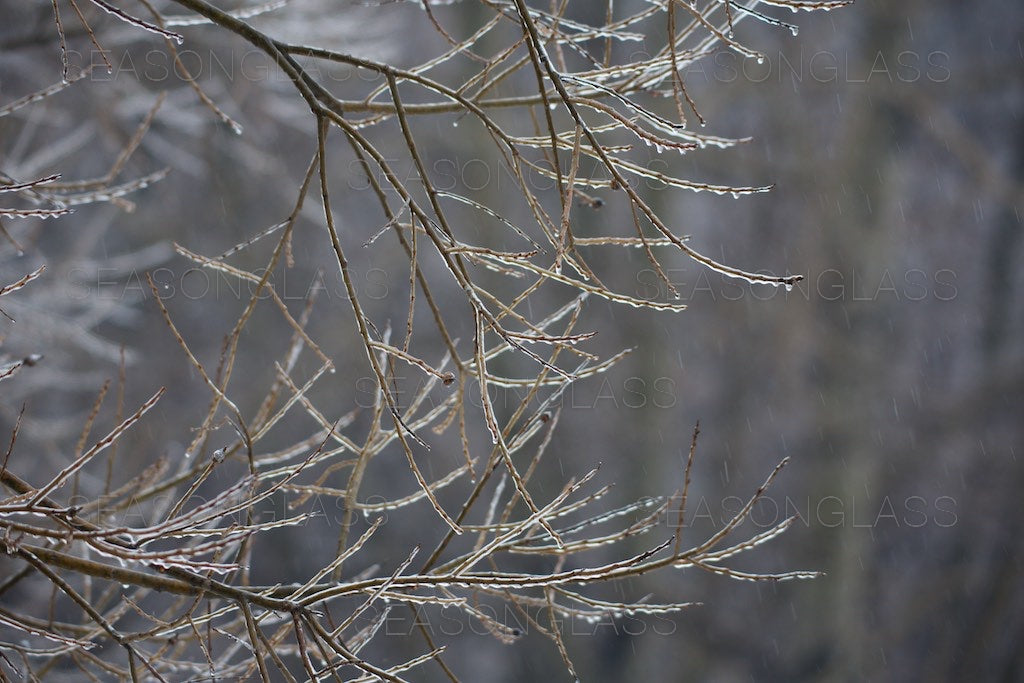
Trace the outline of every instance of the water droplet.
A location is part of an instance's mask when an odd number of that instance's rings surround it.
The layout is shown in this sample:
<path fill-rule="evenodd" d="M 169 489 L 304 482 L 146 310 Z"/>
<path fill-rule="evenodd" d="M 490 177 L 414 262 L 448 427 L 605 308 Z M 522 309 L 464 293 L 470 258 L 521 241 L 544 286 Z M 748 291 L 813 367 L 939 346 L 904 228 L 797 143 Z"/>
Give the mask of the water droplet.
<path fill-rule="evenodd" d="M 790 293 L 793 289 L 793 285 L 794 286 L 792 282 L 786 282 L 785 284 L 784 282 L 785 290 Z"/>
<path fill-rule="evenodd" d="M 452 126 L 454 127 L 458 127 L 458 121 L 456 120 L 452 122 Z"/>
<path fill-rule="evenodd" d="M 798 35 L 799 31 L 799 27 L 795 25 L 791 25 L 790 29 L 792 36 L 796 37 Z"/>
<path fill-rule="evenodd" d="M 756 59 L 757 63 L 759 64 L 763 64 L 764 62 L 764 56 L 762 55 L 758 55 Z"/>
<path fill-rule="evenodd" d="M 552 110 L 552 111 L 557 109 L 557 103 L 550 103 L 549 105 L 549 109 Z"/>

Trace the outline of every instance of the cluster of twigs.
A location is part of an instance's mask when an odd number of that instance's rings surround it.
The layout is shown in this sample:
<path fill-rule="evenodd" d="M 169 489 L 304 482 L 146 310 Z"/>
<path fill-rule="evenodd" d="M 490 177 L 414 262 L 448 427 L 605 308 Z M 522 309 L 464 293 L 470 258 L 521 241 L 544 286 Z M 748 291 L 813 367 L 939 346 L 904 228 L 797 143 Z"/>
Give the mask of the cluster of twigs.
<path fill-rule="evenodd" d="M 481 608 L 481 601 L 502 601 L 553 642 L 571 675 L 576 673 L 561 630 L 568 621 L 677 612 L 693 603 L 600 599 L 585 587 L 662 569 L 697 568 L 745 581 L 807 578 L 815 572 L 748 573 L 722 563 L 777 536 L 793 519 L 739 541 L 734 534 L 780 469 L 781 463 L 730 522 L 700 543 L 684 542 L 682 533 L 697 431 L 691 445 L 683 488 L 675 495 L 608 507 L 610 487 L 597 485 L 597 469 L 568 480 L 557 494 L 543 496 L 531 484 L 559 421 L 559 401 L 571 384 L 603 372 L 627 354 L 601 359 L 584 348 L 594 333 L 576 331 L 588 297 L 660 310 L 681 311 L 678 301 L 651 301 L 615 291 L 587 264 L 589 249 L 640 249 L 673 294 L 656 250 L 673 249 L 730 278 L 788 287 L 800 277 L 759 275 L 716 262 L 690 247 L 635 189 L 639 177 L 677 188 L 739 195 L 768 189 L 712 185 L 652 171 L 629 156 L 636 142 L 670 154 L 737 143 L 689 129 L 687 113 L 702 122 L 680 70 L 723 46 L 753 58 L 758 54 L 737 41 L 732 27 L 745 18 L 796 28 L 742 2 L 651 0 L 637 13 L 619 17 L 609 1 L 601 26 L 570 18 L 566 1 L 541 10 L 521 0 L 484 2 L 491 15 L 468 37 L 453 36 L 429 2 L 422 2 L 423 23 L 434 28 L 448 48 L 410 69 L 334 50 L 284 42 L 257 30 L 247 19 L 285 3 L 227 12 L 201 0 L 173 0 L 191 14 L 175 17 L 144 0 L 145 19 L 102 0 L 88 1 L 116 18 L 164 37 L 171 52 L 183 37 L 173 29 L 206 23 L 235 34 L 270 56 L 308 107 L 317 141 L 289 217 L 215 257 L 175 246 L 180 256 L 249 285 L 252 293 L 227 336 L 216 369 L 203 365 L 150 281 L 165 323 L 212 398 L 183 458 L 160 458 L 118 485 L 110 475 L 116 443 L 162 399 L 163 388 L 125 417 L 120 398 L 115 424 L 103 438 L 89 441 L 110 384 L 104 385 L 66 466 L 43 483 L 15 475 L 17 425 L 0 472 L 9 495 L 0 502 L 5 548 L 22 566 L 0 583 L 0 594 L 48 595 L 34 612 L 0 608 L 2 666 L 33 677 L 68 666 L 103 677 L 169 680 L 214 678 L 402 680 L 409 671 L 433 663 L 455 680 L 436 634 L 422 627 L 422 653 L 399 664 L 377 665 L 365 653 L 393 610 L 458 610 L 506 642 L 520 633 Z M 335 258 L 377 391 L 366 433 L 354 434 L 353 406 L 316 405 L 309 395 L 332 376 L 335 363 L 306 329 L 317 301 L 295 316 L 272 286 L 272 273 L 292 265 L 292 234 L 310 193 L 322 207 L 322 226 Z M 374 323 L 355 285 L 332 203 L 331 157 L 343 154 L 333 142 L 343 143 L 362 169 L 386 224 L 366 242 L 383 243 L 389 234 L 408 261 L 407 322 L 399 335 Z M 526 228 L 474 198 L 436 188 L 413 119 L 453 112 L 475 120 L 517 183 L 529 224 Z M 250 578 L 257 536 L 272 530 L 306 525 L 323 497 L 340 501 L 343 513 L 335 558 L 313 574 L 287 585 L 253 585 Z M 14 193 L 32 206 L 4 211 L 5 218 L 63 215 L 78 201 L 117 201 L 163 174 L 112 184 L 156 114 L 158 102 L 106 177 L 92 181 L 59 185 L 56 175 L 25 182 L 2 176 L 0 191 Z M 238 407 L 244 387 L 232 380 L 243 332 L 258 305 L 277 309 L 292 341 L 253 415 Z M 413 547 L 403 561 L 352 572 L 357 553 L 369 554 L 386 527 L 381 514 L 414 506 L 432 510 L 445 532 L 422 561 Z M 405 497 L 373 502 L 362 482 L 371 460 L 403 458 L 417 486 Z M 306 64 L 323 62 L 367 70 L 379 77 L 360 98 L 341 98 L 314 77 Z M 622 201 L 634 223 L 625 235 L 575 236 L 576 211 Z M 454 430 L 465 462 L 438 479 L 424 474 L 432 437 Z M 468 206 L 503 233 L 480 245 L 451 213 L 453 204 Z M 410 183 L 374 142 L 376 131 L 398 136 L 417 173 Z M 256 272 L 231 264 L 232 256 L 273 235 L 277 241 L 265 266 Z M 106 467 L 105 485 L 85 504 L 66 503 L 82 472 Z M 618 44 L 650 37 L 656 28 L 669 38 L 643 61 L 622 61 Z M 528 315 L 530 297 L 566 286 L 575 291 L 545 316 Z M 267 446 L 294 414 L 304 414 L 315 425 L 284 448 Z M 537 372 L 522 379 L 498 374 L 495 361 L 508 353 L 530 358 Z M 402 400 L 393 389 L 400 364 L 423 373 L 418 391 Z M 267 521 L 258 514 L 262 502 L 285 496 L 291 514 Z M 793 9 L 828 9 L 848 3 L 771 0 L 760 4 Z M 457 285 L 466 305 L 447 304 L 435 293 L 440 280 Z M 491 397 L 513 391 L 518 402 L 505 417 Z M 555 191 L 538 192 L 526 178 L 529 172 L 553 179 Z M 149 524 L 124 524 L 128 510 L 145 505 Z M 469 316 L 473 337 L 464 343 L 450 330 Z M 233 483 L 209 493 L 212 473 L 232 473 Z M 474 445 L 473 424 L 484 424 L 491 443 Z M 214 431 L 230 424 L 231 443 L 211 443 Z M 40 276 L 39 270 L 3 288 L 4 296 Z M 299 359 L 314 357 L 319 368 L 302 378 Z M 357 538 L 349 534 L 363 515 L 375 519 Z M 75 0 L 69 0 L 91 39 L 100 44 Z M 482 285 L 481 267 L 499 275 L 499 285 Z M 65 30 L 55 0 L 56 23 L 64 56 Z M 433 326 L 441 348 L 430 345 L 422 326 Z M 7 380 L 25 361 L 4 366 L 0 379 Z M 218 116 L 238 128 L 190 81 Z M 124 652 L 120 658 L 103 654 L 111 642 Z M 521 250 L 507 251 L 504 237 L 522 242 Z M 622 551 L 636 542 L 646 544 L 639 554 Z M 416 323 L 425 302 L 430 321 Z M 40 100 L 67 82 L 27 99 Z M 513 125 L 503 113 L 520 112 Z"/>
<path fill-rule="evenodd" d="M 134 211 L 134 205 L 126 196 L 162 179 L 169 170 L 164 169 L 120 183 L 116 183 L 129 159 L 137 149 L 163 101 L 161 96 L 115 160 L 106 174 L 101 177 L 64 182 L 59 173 L 32 180 L 19 180 L 0 169 L 0 194 L 14 193 L 25 206 L 18 208 L 0 207 L 0 218 L 56 218 L 71 213 L 76 205 L 110 202 L 127 211 Z M 62 81 L 9 103 L 0 106 L 0 118 L 13 114 L 24 107 L 38 103 L 59 93 L 74 83 L 87 77 L 90 70 L 84 69 L 74 77 L 65 76 Z M 7 241 L 15 246 L 20 255 L 24 250 L 0 222 L 0 230 Z M 22 164 L 31 168 L 34 164 L 32 159 L 27 159 Z"/>

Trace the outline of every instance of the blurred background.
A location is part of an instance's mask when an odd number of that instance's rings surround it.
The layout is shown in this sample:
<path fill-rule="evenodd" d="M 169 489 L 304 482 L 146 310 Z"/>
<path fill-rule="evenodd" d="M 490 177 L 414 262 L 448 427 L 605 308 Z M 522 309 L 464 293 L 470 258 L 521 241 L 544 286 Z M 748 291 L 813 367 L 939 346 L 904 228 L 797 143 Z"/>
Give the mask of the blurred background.
<path fill-rule="evenodd" d="M 793 290 L 736 285 L 679 256 L 666 256 L 668 272 L 689 310 L 664 315 L 591 300 L 580 327 L 601 331 L 588 348 L 606 357 L 624 348 L 636 349 L 612 370 L 567 393 L 547 464 L 552 489 L 598 462 L 619 503 L 678 489 L 694 424 L 701 427 L 686 534 L 693 541 L 723 526 L 783 456 L 791 461 L 747 523 L 751 534 L 799 513 L 801 521 L 736 565 L 751 570 L 821 569 L 827 575 L 814 581 L 755 585 L 698 573 L 663 573 L 624 583 L 615 590 L 705 603 L 671 618 L 609 620 L 573 628 L 567 644 L 583 681 L 1014 681 L 1024 679 L 1024 544 L 1024 460 L 1024 239 L 1024 7 L 1012 1 L 951 2 L 859 0 L 851 7 L 827 13 L 766 9 L 800 25 L 799 35 L 747 20 L 737 28 L 737 39 L 767 54 L 763 64 L 724 50 L 685 69 L 684 80 L 712 134 L 753 139 L 737 148 L 667 156 L 639 149 L 640 158 L 698 180 L 745 185 L 776 184 L 772 192 L 735 199 L 642 185 L 649 201 L 698 251 L 739 268 L 805 275 Z M 4 222 L 26 255 L 4 240 L 0 252 L 4 283 L 45 262 L 49 276 L 3 307 L 19 324 L 5 324 L 3 352 L 13 358 L 40 352 L 46 359 L 0 394 L 0 430 L 8 434 L 24 401 L 26 426 L 11 463 L 26 477 L 61 465 L 104 378 L 115 377 L 122 346 L 128 361 L 128 406 L 167 384 L 169 395 L 117 456 L 133 472 L 159 455 L 181 456 L 208 397 L 158 316 L 141 276 L 151 270 L 179 327 L 204 362 L 213 364 L 243 300 L 225 279 L 195 269 L 171 249 L 174 241 L 202 254 L 216 255 L 286 217 L 314 148 L 310 122 L 285 79 L 260 56 L 209 28 L 188 28 L 182 56 L 212 99 L 246 129 L 237 137 L 198 101 L 148 35 L 96 17 L 116 57 L 112 75 L 100 71 L 51 100 L 0 121 L 0 169 L 22 178 L 58 170 L 73 178 L 103 175 L 163 89 L 168 98 L 126 170 L 137 176 L 170 166 L 168 179 L 130 196 L 138 210 L 91 205 L 60 221 Z M 332 3 L 329 15 L 318 3 L 300 1 L 255 22 L 271 33 L 408 65 L 442 45 L 415 5 Z M 372 387 L 313 201 L 295 239 L 297 265 L 273 283 L 296 313 L 311 287 L 322 291 L 310 332 L 339 363 L 338 373 L 317 397 L 344 412 L 371 401 Z M 339 151 L 336 162 L 338 202 L 361 293 L 377 323 L 404 327 L 406 266 L 389 245 L 360 246 L 384 223 L 355 167 Z M 0 2 L 0 104 L 60 80 L 60 58 L 48 3 Z M 440 181 L 494 207 L 508 194 L 510 179 L 482 148 L 481 132 L 448 114 L 417 122 L 422 147 Z M 557 652 L 535 633 L 507 646 L 468 624 L 441 621 L 461 636 L 446 660 L 464 680 L 532 681 L 562 668 Z M 248 326 L 235 389 L 243 410 L 255 408 L 289 339 L 270 307 Z M 297 580 L 331 554 L 333 531 L 312 525 L 288 537 L 255 573 L 257 581 Z M 665 299 L 664 287 L 642 255 L 610 251 L 593 254 L 591 264 L 626 294 Z M 394 520 L 375 560 L 389 567 L 431 530 L 422 515 Z M 630 234 L 628 214 L 612 206 L 577 209 L 577 234 Z M 464 3 L 434 10 L 452 34 L 465 35 L 478 25 L 484 10 Z M 397 458 L 370 472 L 366 490 L 396 491 Z M 369 75 L 339 69 L 322 73 L 341 93 Z M 437 477 L 462 459 L 456 451 L 429 464 Z M 71 35 L 79 64 L 91 62 L 88 39 Z M 633 46 L 637 59 L 661 46 L 662 36 Z M 259 267 L 267 250 L 241 256 L 242 267 Z M 399 144 L 386 129 L 378 141 L 385 149 Z M 383 658 L 392 639 L 377 644 Z"/>

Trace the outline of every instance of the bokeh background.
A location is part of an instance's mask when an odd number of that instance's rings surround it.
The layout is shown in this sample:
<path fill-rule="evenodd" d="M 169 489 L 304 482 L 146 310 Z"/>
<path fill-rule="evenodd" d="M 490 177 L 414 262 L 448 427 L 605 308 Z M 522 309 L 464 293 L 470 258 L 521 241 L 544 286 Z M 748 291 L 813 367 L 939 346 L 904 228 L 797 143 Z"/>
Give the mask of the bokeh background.
<path fill-rule="evenodd" d="M 755 509 L 748 531 L 769 526 L 796 512 L 802 520 L 739 565 L 751 570 L 820 569 L 827 575 L 812 582 L 749 584 L 697 573 L 665 573 L 622 584 L 616 590 L 705 603 L 672 618 L 610 620 L 573 629 L 568 645 L 583 681 L 1016 681 L 1024 677 L 1024 544 L 1024 452 L 1024 239 L 1024 6 L 1007 0 L 973 2 L 860 0 L 844 10 L 795 14 L 800 35 L 747 21 L 736 36 L 768 56 L 761 65 L 725 50 L 686 69 L 684 79 L 712 133 L 753 139 L 736 149 L 647 158 L 691 178 L 742 185 L 776 184 L 770 193 L 734 199 L 645 186 L 648 199 L 699 250 L 736 267 L 806 276 L 794 290 L 738 286 L 680 257 L 668 257 L 669 274 L 690 309 L 674 316 L 591 301 L 582 325 L 601 332 L 590 348 L 607 356 L 623 348 L 636 349 L 610 373 L 575 387 L 565 398 L 547 470 L 551 486 L 600 462 L 619 502 L 678 489 L 694 424 L 701 426 L 687 534 L 692 539 L 721 527 L 782 457 L 791 459 L 782 477 Z M 135 214 L 110 206 L 86 207 L 64 220 L 5 224 L 27 253 L 0 245 L 4 283 L 45 262 L 50 277 L 4 308 L 19 324 L 5 324 L 3 353 L 47 357 L 0 394 L 0 431 L 8 433 L 23 402 L 29 404 L 23 436 L 11 462 L 27 475 L 61 466 L 103 378 L 116 377 L 122 345 L 128 360 L 128 405 L 167 384 L 169 395 L 118 456 L 129 471 L 160 455 L 180 456 L 207 396 L 148 300 L 141 275 L 152 270 L 178 325 L 204 362 L 213 363 L 242 300 L 226 281 L 195 270 L 170 247 L 175 241 L 206 255 L 221 252 L 286 217 L 314 145 L 310 123 L 283 77 L 256 54 L 211 29 L 188 29 L 188 63 L 214 101 L 246 128 L 240 137 L 218 122 L 178 78 L 149 36 L 97 17 L 115 57 L 115 69 L 0 124 L 0 168 L 19 177 L 58 170 L 75 177 L 102 175 L 162 89 L 169 97 L 128 169 L 138 175 L 170 166 L 169 178 L 133 196 Z M 293 38 L 408 65 L 440 44 L 415 5 L 296 2 L 258 25 Z M 366 404 L 372 386 L 312 202 L 295 242 L 298 264 L 274 284 L 296 312 L 310 287 L 320 287 L 324 314 L 315 316 L 310 330 L 339 363 L 339 372 L 317 397 L 343 410 Z M 341 153 L 336 160 L 338 202 L 362 294 L 378 324 L 405 325 L 404 264 L 386 245 L 359 246 L 383 224 L 354 168 Z M 6 102 L 59 79 L 60 61 L 48 3 L 0 1 L 0 101 Z M 444 115 L 416 125 L 437 177 L 489 204 L 499 206 L 511 187 L 472 126 Z M 459 621 L 436 621 L 431 627 L 461 638 L 446 661 L 466 680 L 533 681 L 561 668 L 557 652 L 531 633 L 509 647 Z M 244 406 L 255 407 L 288 340 L 270 309 L 247 329 L 236 389 Z M 334 534 L 328 521 L 279 538 L 255 572 L 259 581 L 295 580 L 330 555 Z M 647 299 L 666 295 L 643 255 L 608 251 L 591 262 L 625 292 Z M 413 543 L 436 534 L 422 514 L 392 521 L 389 547 L 375 550 L 383 567 L 403 557 Z M 629 234 L 628 215 L 613 206 L 575 213 L 578 234 Z M 475 28 L 483 11 L 468 2 L 435 10 L 454 34 Z M 404 463 L 396 459 L 371 472 L 367 490 L 396 491 Z M 340 70 L 323 72 L 342 93 L 366 75 Z M 399 620 L 377 646 L 379 657 L 410 627 Z M 441 454 L 430 465 L 438 476 L 461 456 Z M 258 251 L 239 263 L 256 268 L 266 254 Z M 88 41 L 69 36 L 88 64 Z M 385 131 L 379 144 L 400 149 Z"/>

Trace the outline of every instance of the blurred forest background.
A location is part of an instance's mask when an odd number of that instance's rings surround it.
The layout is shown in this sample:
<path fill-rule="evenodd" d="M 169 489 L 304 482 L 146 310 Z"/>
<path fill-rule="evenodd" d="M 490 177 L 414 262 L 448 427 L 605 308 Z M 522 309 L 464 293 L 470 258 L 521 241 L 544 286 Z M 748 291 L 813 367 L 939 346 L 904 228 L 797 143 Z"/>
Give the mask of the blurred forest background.
<path fill-rule="evenodd" d="M 693 537 L 721 527 L 782 456 L 793 458 L 780 480 L 754 510 L 753 522 L 766 528 L 797 511 L 803 520 L 741 565 L 754 570 L 819 569 L 827 573 L 816 581 L 752 585 L 690 570 L 630 581 L 622 590 L 696 600 L 705 605 L 668 618 L 607 620 L 575 633 L 567 641 L 582 679 L 594 681 L 1016 681 L 1024 677 L 1024 549 L 1023 545 L 1024 411 L 1024 6 L 1008 0 L 974 2 L 861 0 L 840 11 L 781 16 L 800 24 L 799 35 L 751 21 L 736 27 L 739 38 L 768 56 L 762 64 L 724 49 L 683 72 L 688 90 L 712 134 L 753 138 L 739 148 L 667 155 L 644 149 L 650 168 L 665 164 L 689 178 L 742 185 L 775 184 L 773 192 L 734 199 L 639 184 L 666 221 L 706 254 L 737 267 L 806 276 L 793 290 L 728 282 L 679 255 L 667 257 L 670 276 L 690 309 L 677 315 L 591 301 L 580 326 L 601 331 L 590 347 L 604 356 L 635 348 L 613 371 L 577 385 L 565 397 L 549 463 L 553 482 L 598 463 L 624 501 L 680 487 L 691 431 L 702 424 L 690 503 Z M 161 90 L 170 91 L 130 168 L 137 176 L 170 166 L 169 177 L 129 198 L 139 206 L 132 215 L 112 205 L 89 206 L 60 221 L 4 222 L 26 253 L 0 244 L 3 282 L 46 262 L 50 277 L 4 308 L 20 324 L 5 326 L 4 351 L 12 357 L 41 352 L 46 358 L 0 396 L 0 432 L 9 433 L 23 401 L 28 401 L 18 466 L 58 468 L 104 378 L 116 377 L 122 344 L 128 359 L 127 403 L 134 405 L 165 384 L 169 394 L 118 455 L 122 462 L 182 451 L 208 398 L 148 297 L 142 274 L 151 270 L 180 329 L 204 360 L 213 363 L 241 299 L 229 283 L 174 254 L 171 241 L 201 253 L 218 254 L 286 217 L 312 150 L 309 119 L 288 83 L 263 57 L 214 28 L 188 30 L 183 56 L 213 100 L 246 129 L 237 137 L 199 102 L 143 33 L 107 21 L 115 73 L 101 70 L 24 116 L 0 119 L 0 166 L 23 177 L 59 168 L 68 176 L 102 176 Z M 415 5 L 296 2 L 253 22 L 277 35 L 409 65 L 439 47 Z M 373 381 L 340 300 L 345 295 L 319 231 L 316 203 L 295 242 L 298 265 L 273 284 L 296 313 L 312 287 L 334 312 L 309 326 L 340 367 L 318 398 L 354 408 L 372 400 Z M 403 257 L 364 243 L 383 223 L 357 171 L 338 162 L 339 207 L 362 293 L 376 322 L 404 326 L 407 299 L 395 293 L 409 276 Z M 2 0 L 0 12 L 0 101 L 6 102 L 59 79 L 60 62 L 49 3 Z M 449 114 L 418 121 L 421 146 L 444 190 L 476 192 L 479 201 L 499 206 L 510 180 L 494 159 L 478 154 L 480 131 Z M 473 641 L 451 663 L 466 680 L 535 681 L 561 665 L 553 649 L 501 644 L 486 634 L 462 634 Z M 253 572 L 258 581 L 294 580 L 320 565 L 333 548 L 334 531 L 312 524 L 278 539 Z M 249 325 L 238 375 L 263 386 L 287 340 L 270 315 Z M 633 297 L 664 298 L 664 288 L 640 252 L 591 262 Z M 578 213 L 577 235 L 620 233 L 629 215 L 610 206 Z M 422 515 L 391 519 L 394 562 L 437 521 Z M 462 35 L 480 23 L 473 2 L 433 9 L 451 33 Z M 408 491 L 391 481 L 404 463 L 369 471 L 375 491 Z M 324 75 L 343 90 L 365 74 L 340 68 Z M 462 457 L 456 454 L 430 465 L 438 477 Z M 48 137 L 54 142 L 32 157 L 25 151 Z"/>

